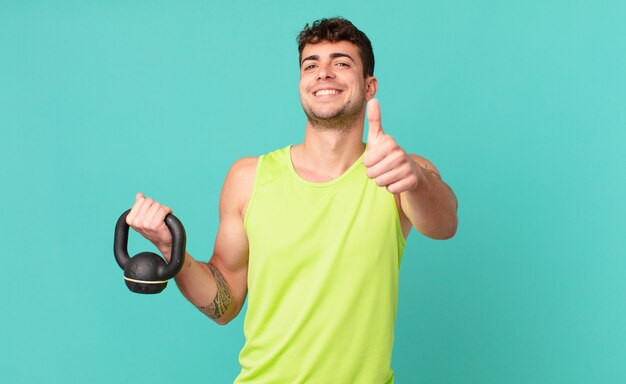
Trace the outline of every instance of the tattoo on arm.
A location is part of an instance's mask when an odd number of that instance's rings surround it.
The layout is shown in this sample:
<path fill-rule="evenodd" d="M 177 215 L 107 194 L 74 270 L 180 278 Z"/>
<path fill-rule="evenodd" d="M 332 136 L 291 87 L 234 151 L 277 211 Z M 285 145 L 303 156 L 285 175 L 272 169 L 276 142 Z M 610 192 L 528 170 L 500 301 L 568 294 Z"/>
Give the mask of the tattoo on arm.
<path fill-rule="evenodd" d="M 207 265 L 215 278 L 217 288 L 217 292 L 213 301 L 213 302 L 206 306 L 198 306 L 199 310 L 210 318 L 216 320 L 222 317 L 228 308 L 232 300 L 231 299 L 230 291 L 227 282 L 217 268 L 210 264 Z"/>

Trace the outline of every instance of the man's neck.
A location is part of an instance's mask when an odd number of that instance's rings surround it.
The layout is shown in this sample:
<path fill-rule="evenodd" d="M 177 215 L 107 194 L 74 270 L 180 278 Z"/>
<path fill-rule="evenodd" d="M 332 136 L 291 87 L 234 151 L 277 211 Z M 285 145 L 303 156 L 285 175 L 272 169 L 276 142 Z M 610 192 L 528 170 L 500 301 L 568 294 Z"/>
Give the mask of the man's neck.
<path fill-rule="evenodd" d="M 306 180 L 313 182 L 326 182 L 337 178 L 350 168 L 364 152 L 365 148 L 363 141 L 363 117 L 350 127 L 343 129 L 318 128 L 307 122 L 304 142 L 292 148 L 291 155 L 292 162 L 297 173 Z"/>

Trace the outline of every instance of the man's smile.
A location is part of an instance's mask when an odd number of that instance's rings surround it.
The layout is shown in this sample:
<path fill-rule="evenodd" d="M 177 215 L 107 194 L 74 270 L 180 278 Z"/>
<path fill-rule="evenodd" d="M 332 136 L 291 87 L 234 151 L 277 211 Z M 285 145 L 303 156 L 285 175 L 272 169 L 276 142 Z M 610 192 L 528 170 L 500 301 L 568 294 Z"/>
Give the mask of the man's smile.
<path fill-rule="evenodd" d="M 343 91 L 337 89 L 327 88 L 323 89 L 321 89 L 313 92 L 313 95 L 316 96 L 337 95 L 339 94 Z"/>

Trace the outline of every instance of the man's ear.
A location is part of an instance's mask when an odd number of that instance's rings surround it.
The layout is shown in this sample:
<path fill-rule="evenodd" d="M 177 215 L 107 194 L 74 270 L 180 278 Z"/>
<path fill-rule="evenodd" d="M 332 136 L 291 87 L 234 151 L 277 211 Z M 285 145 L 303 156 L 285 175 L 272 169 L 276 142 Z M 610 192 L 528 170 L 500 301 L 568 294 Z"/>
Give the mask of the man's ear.
<path fill-rule="evenodd" d="M 366 101 L 373 99 L 377 91 L 378 85 L 377 78 L 373 76 L 369 76 L 365 79 L 366 85 Z"/>

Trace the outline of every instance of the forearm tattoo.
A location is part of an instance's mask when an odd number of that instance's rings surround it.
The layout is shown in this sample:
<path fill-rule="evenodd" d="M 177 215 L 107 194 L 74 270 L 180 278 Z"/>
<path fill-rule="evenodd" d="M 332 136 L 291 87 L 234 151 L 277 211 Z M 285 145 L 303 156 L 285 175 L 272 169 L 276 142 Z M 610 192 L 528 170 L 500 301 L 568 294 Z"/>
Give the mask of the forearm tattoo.
<path fill-rule="evenodd" d="M 198 306 L 199 310 L 210 318 L 216 320 L 221 318 L 227 310 L 232 300 L 231 299 L 230 291 L 227 282 L 217 268 L 210 264 L 207 264 L 215 279 L 217 287 L 217 291 L 212 303 L 206 306 Z"/>

